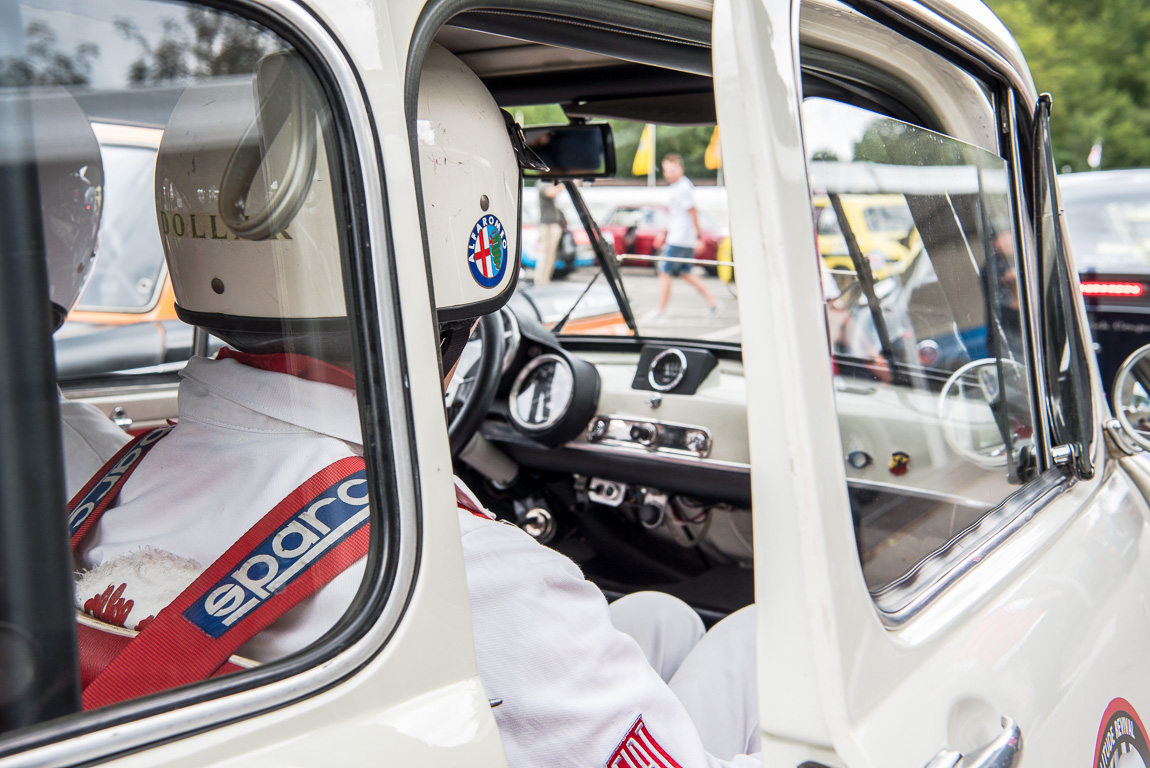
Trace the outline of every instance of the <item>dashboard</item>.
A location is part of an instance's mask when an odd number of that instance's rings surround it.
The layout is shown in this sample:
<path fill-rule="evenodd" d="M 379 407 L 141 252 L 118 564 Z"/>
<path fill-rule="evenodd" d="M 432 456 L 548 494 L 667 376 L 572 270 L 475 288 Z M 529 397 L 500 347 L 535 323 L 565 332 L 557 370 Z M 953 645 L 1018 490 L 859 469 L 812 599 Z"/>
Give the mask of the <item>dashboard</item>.
<path fill-rule="evenodd" d="M 619 339 L 555 338 L 529 306 L 513 300 L 503 311 L 504 349 L 502 378 L 477 436 L 459 458 L 456 470 L 494 513 L 576 560 L 590 579 L 611 595 L 654 586 L 687 599 L 706 616 L 711 609 L 717 618 L 753 600 L 749 455 L 744 372 L 736 349 L 710 348 L 703 344 Z"/>
<path fill-rule="evenodd" d="M 660 485 L 671 491 L 745 505 L 750 503 L 748 436 L 746 426 L 746 394 L 742 363 L 733 353 L 685 343 L 645 342 L 631 339 L 561 344 L 524 306 L 512 303 L 504 318 L 505 344 L 503 381 L 480 432 L 522 466 L 542 470 L 590 474 L 612 480 Z"/>

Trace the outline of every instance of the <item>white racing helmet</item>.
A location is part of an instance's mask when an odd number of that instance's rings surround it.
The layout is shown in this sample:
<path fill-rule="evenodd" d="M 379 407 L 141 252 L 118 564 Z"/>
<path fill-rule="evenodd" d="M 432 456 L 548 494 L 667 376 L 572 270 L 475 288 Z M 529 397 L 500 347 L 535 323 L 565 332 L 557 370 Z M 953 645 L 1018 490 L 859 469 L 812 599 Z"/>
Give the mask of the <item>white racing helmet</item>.
<path fill-rule="evenodd" d="M 520 167 L 547 169 L 525 145 L 522 131 L 500 107 L 480 80 L 467 66 L 440 45 L 432 44 L 426 54 L 420 82 L 416 128 L 426 230 L 435 294 L 444 371 L 451 370 L 459 357 L 478 316 L 499 309 L 512 296 L 519 274 L 522 182 Z"/>
<path fill-rule="evenodd" d="M 158 153 L 156 184 L 159 224 L 181 319 L 203 327 L 246 351 L 300 350 L 326 357 L 346 349 L 347 326 L 339 251 L 345 229 L 337 220 L 329 158 L 333 150 L 328 107 L 310 70 L 294 53 L 275 53 L 261 59 L 254 78 L 223 79 L 189 87 L 173 111 Z M 446 50 L 434 45 L 427 55 L 419 92 L 418 139 L 426 230 L 439 319 L 446 325 L 498 309 L 509 297 L 517 280 L 520 180 L 516 138 L 522 138 L 475 75 Z"/>
<path fill-rule="evenodd" d="M 72 97 L 62 87 L 47 87 L 11 97 L 29 100 L 41 203 L 41 211 L 54 329 L 58 329 L 78 299 L 93 270 L 103 195 L 103 172 L 99 146 L 87 117 Z M 0 104 L 0 109 L 13 108 L 14 104 Z"/>
<path fill-rule="evenodd" d="M 441 321 L 472 318 L 499 308 L 512 294 L 518 276 L 521 184 L 520 165 L 504 114 L 475 74 L 444 48 L 432 44 L 426 55 L 418 96 L 417 135 L 426 229 L 438 314 Z"/>
<path fill-rule="evenodd" d="M 274 53 L 260 60 L 255 76 L 224 77 L 188 87 L 172 112 L 157 154 L 156 191 L 158 224 L 176 299 L 176 312 L 183 321 L 203 327 L 245 351 L 321 351 L 315 348 L 348 335 L 340 259 L 342 235 L 337 226 L 328 158 L 330 114 L 310 71 L 294 53 Z"/>

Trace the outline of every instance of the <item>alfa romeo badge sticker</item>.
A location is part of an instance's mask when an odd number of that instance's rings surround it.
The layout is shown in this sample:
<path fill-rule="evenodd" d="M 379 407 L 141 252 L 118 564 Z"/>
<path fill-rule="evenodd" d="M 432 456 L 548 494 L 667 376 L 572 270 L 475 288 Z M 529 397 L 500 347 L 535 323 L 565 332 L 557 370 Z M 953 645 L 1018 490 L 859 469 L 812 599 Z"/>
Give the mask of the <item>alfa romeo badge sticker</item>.
<path fill-rule="evenodd" d="M 493 288 L 499 285 L 505 273 L 508 260 L 507 247 L 507 237 L 502 224 L 495 215 L 484 215 L 474 226 L 469 238 L 467 256 L 472 277 L 483 288 Z"/>
<path fill-rule="evenodd" d="M 1116 698 L 1110 703 L 1102 720 L 1096 743 L 1094 768 L 1150 768 L 1150 747 L 1147 742 L 1143 725 L 1137 713 L 1129 702 L 1121 698 Z"/>

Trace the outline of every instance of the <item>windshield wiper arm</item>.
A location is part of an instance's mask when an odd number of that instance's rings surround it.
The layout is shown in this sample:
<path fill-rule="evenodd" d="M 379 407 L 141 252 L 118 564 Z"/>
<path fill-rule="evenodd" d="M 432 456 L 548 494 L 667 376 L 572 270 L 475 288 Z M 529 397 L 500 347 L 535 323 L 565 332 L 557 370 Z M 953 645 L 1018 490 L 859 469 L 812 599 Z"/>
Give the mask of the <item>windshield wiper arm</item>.
<path fill-rule="evenodd" d="M 637 325 L 623 284 L 617 261 L 614 257 L 614 250 L 608 246 L 598 226 L 591 215 L 574 181 L 568 180 L 563 183 L 589 236 L 591 245 L 602 270 L 606 277 L 625 321 L 632 334 L 638 335 Z"/>
<path fill-rule="evenodd" d="M 859 284 L 868 302 L 868 306 L 876 332 L 879 338 L 881 352 L 886 359 L 896 383 L 902 383 L 906 380 L 896 356 L 881 305 L 875 290 L 875 279 L 868 258 L 863 254 L 845 213 L 840 197 L 837 193 L 828 193 L 828 197 L 839 223 L 849 255 L 854 265 Z"/>
<path fill-rule="evenodd" d="M 603 272 L 601 267 L 600 269 L 587 284 L 584 289 L 571 306 L 565 315 L 550 329 L 553 334 L 558 335 L 572 315 L 576 308 Z"/>

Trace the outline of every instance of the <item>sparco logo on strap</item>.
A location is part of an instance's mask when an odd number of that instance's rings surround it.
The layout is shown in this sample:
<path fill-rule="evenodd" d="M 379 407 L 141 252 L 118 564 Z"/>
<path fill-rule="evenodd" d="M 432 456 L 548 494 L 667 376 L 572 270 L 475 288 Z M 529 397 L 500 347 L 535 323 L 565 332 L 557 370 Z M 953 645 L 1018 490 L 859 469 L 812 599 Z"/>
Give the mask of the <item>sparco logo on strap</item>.
<path fill-rule="evenodd" d="M 252 549 L 237 568 L 208 588 L 182 613 L 186 619 L 212 637 L 219 639 L 243 617 L 301 575 L 326 552 L 348 538 L 368 520 L 369 513 L 365 471 L 361 470 L 333 484 L 319 496 L 301 508 Z"/>
<path fill-rule="evenodd" d="M 112 500 L 108 497 L 115 488 L 117 492 L 120 481 L 130 474 L 137 464 L 159 440 L 165 436 L 174 427 L 163 427 L 151 431 L 129 444 L 110 462 L 112 466 L 101 475 L 97 475 L 77 496 L 77 500 L 72 502 L 68 519 L 69 533 L 76 544 L 76 535 L 103 502 Z"/>

